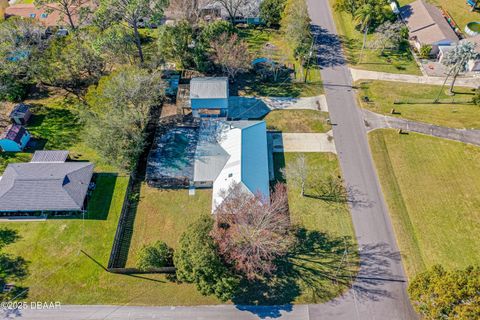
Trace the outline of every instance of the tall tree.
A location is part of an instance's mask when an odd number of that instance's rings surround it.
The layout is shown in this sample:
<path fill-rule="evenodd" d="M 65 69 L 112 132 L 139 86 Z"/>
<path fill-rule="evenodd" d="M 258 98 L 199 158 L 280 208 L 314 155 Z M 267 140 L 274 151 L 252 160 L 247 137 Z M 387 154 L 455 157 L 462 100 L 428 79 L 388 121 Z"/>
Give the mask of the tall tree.
<path fill-rule="evenodd" d="M 242 273 L 250 280 L 258 279 L 271 274 L 276 269 L 275 259 L 284 256 L 295 242 L 290 230 L 291 226 L 288 209 L 288 199 L 285 185 L 277 184 L 269 199 L 260 194 L 253 195 L 247 192 L 237 183 L 231 186 L 222 202 L 215 210 L 215 224 L 212 235 L 217 245 L 220 254 L 226 262 L 232 265 L 237 271 Z"/>
<path fill-rule="evenodd" d="M 286 0 L 265 0 L 260 3 L 260 18 L 263 20 L 267 27 L 278 26 L 280 22 L 282 13 L 285 7 Z"/>
<path fill-rule="evenodd" d="M 44 51 L 36 63 L 32 64 L 31 69 L 33 70 L 35 79 L 44 85 L 48 86 L 61 88 L 76 95 L 81 98 L 87 86 L 97 82 L 103 74 L 105 70 L 105 64 L 102 58 L 98 54 L 84 38 L 85 34 L 77 33 L 74 38 L 71 34 L 68 37 L 56 38 L 51 42 L 47 50 Z"/>
<path fill-rule="evenodd" d="M 417 275 L 409 285 L 408 291 L 413 303 L 414 308 L 426 319 L 480 319 L 480 267 L 468 267 L 463 270 L 446 270 L 441 265 L 436 265 L 430 269 Z"/>
<path fill-rule="evenodd" d="M 467 70 L 468 62 L 472 60 L 479 59 L 480 55 L 476 50 L 476 44 L 470 41 L 466 41 L 461 43 L 456 46 L 451 50 L 446 53 L 442 60 L 442 64 L 449 67 L 449 73 L 446 78 L 445 82 L 451 74 L 453 77 L 449 90 L 450 94 L 454 93 L 453 91 L 456 80 L 459 74 Z"/>
<path fill-rule="evenodd" d="M 233 80 L 239 72 L 247 70 L 250 66 L 250 57 L 247 44 L 239 39 L 237 34 L 227 35 L 229 34 L 224 33 L 216 40 L 212 41 L 211 45 L 212 51 L 212 59 L 217 65 L 221 66 L 224 72 Z"/>
<path fill-rule="evenodd" d="M 159 105 L 164 94 L 165 85 L 159 72 L 151 72 L 135 67 L 129 67 L 116 71 L 100 80 L 97 86 L 91 86 L 87 93 L 86 98 L 89 108 L 83 115 L 86 121 L 88 135 L 86 139 L 87 143 L 99 153 L 107 162 L 127 170 L 133 170 L 138 162 L 138 158 L 144 149 L 146 134 L 145 130 L 150 118 L 152 106 Z"/>
<path fill-rule="evenodd" d="M 184 20 L 172 25 L 164 25 L 159 28 L 158 33 L 158 52 L 163 58 L 176 63 L 176 65 L 182 68 L 189 68 L 193 66 L 194 60 L 194 33 L 191 25 L 188 21 Z"/>
<path fill-rule="evenodd" d="M 258 2 L 254 0 L 212 0 L 211 3 L 215 5 L 216 4 L 220 4 L 222 7 L 227 13 L 229 17 L 230 22 L 233 24 L 235 20 L 236 17 L 245 15 L 250 9 L 252 2 Z"/>
<path fill-rule="evenodd" d="M 144 63 L 144 57 L 139 30 L 141 20 L 147 19 L 153 22 L 158 22 L 163 15 L 165 9 L 168 5 L 168 0 L 100 0 L 101 4 L 100 9 L 97 14 L 103 15 L 112 19 L 116 19 L 127 23 L 134 31 L 135 44 L 137 48 L 140 61 Z"/>
<path fill-rule="evenodd" d="M 386 21 L 381 25 L 376 28 L 376 37 L 374 43 L 374 47 L 381 50 L 382 55 L 387 47 L 398 49 L 403 42 L 407 39 L 408 35 L 408 31 L 403 23 L 399 21 L 395 22 Z"/>
<path fill-rule="evenodd" d="M 239 278 L 231 272 L 227 266 L 222 261 L 217 252 L 217 247 L 214 241 L 210 235 L 214 222 L 209 212 L 192 223 L 180 237 L 179 245 L 174 254 L 174 264 L 176 268 L 176 275 L 179 280 L 195 284 L 200 293 L 207 295 L 213 294 L 220 299 L 224 301 L 231 299 L 236 290 L 239 283 Z"/>
<path fill-rule="evenodd" d="M 90 0 L 35 0 L 34 3 L 36 7 L 40 7 L 45 8 L 47 12 L 59 12 L 59 19 L 63 22 L 66 18 L 71 29 L 75 30 L 80 22 L 87 16 L 90 11 L 90 4 L 93 2 Z"/>

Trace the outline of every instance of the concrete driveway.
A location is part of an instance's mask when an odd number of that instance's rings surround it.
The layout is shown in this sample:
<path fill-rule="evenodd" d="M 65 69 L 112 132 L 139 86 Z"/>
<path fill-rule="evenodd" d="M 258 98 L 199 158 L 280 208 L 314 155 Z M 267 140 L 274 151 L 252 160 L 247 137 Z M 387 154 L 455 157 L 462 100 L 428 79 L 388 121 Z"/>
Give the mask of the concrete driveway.
<path fill-rule="evenodd" d="M 280 133 L 270 132 L 269 135 L 271 136 L 273 144 L 272 149 L 273 152 L 327 152 L 336 153 L 336 149 L 333 140 L 333 134 L 331 131 L 327 133 Z"/>

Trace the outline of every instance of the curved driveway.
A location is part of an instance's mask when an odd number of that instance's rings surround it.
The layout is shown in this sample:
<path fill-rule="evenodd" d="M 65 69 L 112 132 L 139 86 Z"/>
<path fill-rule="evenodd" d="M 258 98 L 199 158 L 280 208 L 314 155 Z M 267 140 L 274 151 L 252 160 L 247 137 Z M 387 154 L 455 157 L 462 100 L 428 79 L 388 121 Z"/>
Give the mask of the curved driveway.
<path fill-rule="evenodd" d="M 333 127 L 335 142 L 344 178 L 351 197 L 350 207 L 361 257 L 361 269 L 352 290 L 344 296 L 330 303 L 309 307 L 312 319 L 369 319 L 413 319 L 417 317 L 412 308 L 406 290 L 405 276 L 390 220 L 372 161 L 363 119 L 351 88 L 352 80 L 349 69 L 346 64 L 340 42 L 337 36 L 328 0 L 307 0 L 318 47 L 318 62 L 322 68 L 321 72 Z"/>

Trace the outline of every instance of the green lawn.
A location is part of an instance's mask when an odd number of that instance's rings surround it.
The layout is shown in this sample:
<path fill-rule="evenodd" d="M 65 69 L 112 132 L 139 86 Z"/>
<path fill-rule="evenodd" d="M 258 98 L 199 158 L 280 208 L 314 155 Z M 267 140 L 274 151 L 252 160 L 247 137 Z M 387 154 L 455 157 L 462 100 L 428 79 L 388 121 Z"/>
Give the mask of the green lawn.
<path fill-rule="evenodd" d="M 149 275 L 137 277 L 111 274 L 103 270 L 97 263 L 106 266 L 109 256 L 123 201 L 128 179 L 111 175 L 101 175 L 97 181 L 97 187 L 89 205 L 89 210 L 86 219 L 57 219 L 40 222 L 21 223 L 17 222 L 3 223 L 1 225 L 17 230 L 22 238 L 16 243 L 7 247 L 7 251 L 21 256 L 30 261 L 29 269 L 30 274 L 23 284 L 29 287 L 28 301 L 59 301 L 63 304 L 120 304 L 143 305 L 184 305 L 217 303 L 216 299 L 201 296 L 192 285 L 170 283 L 163 275 Z M 84 254 L 82 250 L 98 262 L 95 262 Z"/>
<path fill-rule="evenodd" d="M 448 88 L 444 89 L 440 97 L 439 104 L 432 103 L 437 96 L 442 86 L 413 84 L 383 81 L 363 81 L 359 83 L 359 100 L 363 108 L 379 113 L 402 118 L 456 128 L 461 128 L 476 129 L 480 128 L 480 108 L 470 103 L 473 93 L 471 88 L 455 87 L 456 96 L 447 96 Z M 362 98 L 368 96 L 370 102 L 366 103 Z M 389 114 L 394 107 L 397 114 Z M 394 104 L 394 102 L 402 102 L 402 104 Z M 460 103 L 451 104 L 456 101 Z"/>
<path fill-rule="evenodd" d="M 287 133 L 293 133 L 297 132 L 308 133 L 322 133 L 331 130 L 331 125 L 327 124 L 328 113 L 314 110 L 276 110 L 269 113 L 264 119 L 267 125 L 267 129 L 272 130 L 278 130 Z"/>
<path fill-rule="evenodd" d="M 2 172 L 8 163 L 28 161 L 35 149 L 58 150 L 70 150 L 70 156 L 78 160 L 87 160 L 95 163 L 95 171 L 103 171 L 116 172 L 118 169 L 106 164 L 97 153 L 97 152 L 84 144 L 83 137 L 89 133 L 83 131 L 83 126 L 78 116 L 78 106 L 74 99 L 68 99 L 59 96 L 32 100 L 27 100 L 26 103 L 32 105 L 33 116 L 27 125 L 27 129 L 32 135 L 35 147 L 22 153 L 0 153 L 0 169 Z"/>
<path fill-rule="evenodd" d="M 480 231 L 480 161 L 480 148 L 458 142 L 412 133 L 401 135 L 392 130 L 376 130 L 369 134 L 370 145 L 384 195 L 387 201 L 397 239 L 402 255 L 405 268 L 409 278 L 435 264 L 441 264 L 449 268 L 462 268 L 468 265 L 480 263 L 480 239 L 478 235 Z"/>
<path fill-rule="evenodd" d="M 355 25 L 352 18 L 349 14 L 338 12 L 332 8 L 336 0 L 330 0 L 334 20 L 336 25 L 337 31 L 341 37 L 343 45 L 348 61 L 354 68 L 374 71 L 394 73 L 421 75 L 421 72 L 407 46 L 398 51 L 388 51 L 382 56 L 378 50 L 366 49 L 361 57 L 361 49 L 363 41 L 363 34 L 355 29 Z M 367 44 L 373 40 L 374 36 L 370 34 L 367 38 Z"/>
<path fill-rule="evenodd" d="M 189 224 L 202 214 L 211 212 L 211 201 L 212 193 L 210 189 L 202 190 L 196 190 L 195 196 L 189 196 L 187 189 L 173 190 L 166 190 L 149 187 L 146 183 L 141 186 L 140 198 L 134 224 L 134 231 L 131 242 L 127 264 L 128 267 L 135 267 L 137 258 L 138 251 L 144 246 L 159 240 L 165 241 L 171 247 L 176 248 L 179 240 L 179 236 L 183 233 Z"/>
<path fill-rule="evenodd" d="M 285 76 L 275 82 L 271 79 L 265 81 L 253 73 L 249 73 L 238 77 L 236 81 L 240 95 L 271 96 L 298 97 L 305 97 L 323 94 L 323 86 L 321 80 L 321 76 L 320 69 L 313 65 L 307 72 L 307 83 L 304 82 L 304 75 L 301 71 L 299 63 L 294 59 L 292 50 L 279 30 L 268 28 L 246 28 L 244 29 L 239 29 L 239 34 L 242 39 L 247 42 L 251 54 L 253 59 L 263 57 L 266 55 L 264 47 L 267 43 L 273 44 L 277 49 L 273 59 L 282 64 L 289 66 L 292 70 L 293 77 L 289 76 Z"/>
<path fill-rule="evenodd" d="M 289 181 L 287 170 L 286 181 L 288 189 L 289 207 L 293 223 L 315 234 L 320 234 L 316 248 L 311 250 L 311 255 L 307 257 L 301 254 L 292 256 L 293 264 L 300 269 L 300 276 L 296 280 L 303 293 L 294 302 L 301 303 L 307 303 L 327 301 L 338 295 L 348 287 L 351 282 L 350 276 L 354 276 L 357 264 L 356 249 L 353 226 L 348 208 L 345 203 L 334 203 L 309 197 L 301 197 L 299 188 Z M 305 153 L 308 168 L 313 172 L 320 172 L 324 175 L 334 174 L 341 175 L 336 156 L 329 153 Z M 274 153 L 275 174 L 278 180 L 283 180 L 279 170 L 287 163 L 294 161 L 299 154 L 295 153 Z M 343 255 L 347 245 L 349 254 L 345 257 Z M 337 278 L 338 282 L 331 281 L 328 277 Z M 308 187 L 305 194 L 311 193 Z M 314 180 L 308 183 L 316 183 Z M 342 261 L 342 257 L 347 259 Z"/>

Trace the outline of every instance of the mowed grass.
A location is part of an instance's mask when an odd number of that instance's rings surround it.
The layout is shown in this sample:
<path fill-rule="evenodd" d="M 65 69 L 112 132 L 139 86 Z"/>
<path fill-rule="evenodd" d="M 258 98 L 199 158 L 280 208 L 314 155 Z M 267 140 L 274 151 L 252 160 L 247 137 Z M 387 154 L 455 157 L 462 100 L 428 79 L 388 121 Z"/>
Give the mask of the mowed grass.
<path fill-rule="evenodd" d="M 448 87 L 441 90 L 441 86 L 413 84 L 384 81 L 363 81 L 359 83 L 359 100 L 362 107 L 378 113 L 385 114 L 392 116 L 449 127 L 458 128 L 476 129 L 480 128 L 480 108 L 470 103 L 473 93 L 472 89 L 468 88 L 456 87 L 455 90 L 456 94 L 452 97 L 447 95 Z M 441 91 L 440 99 L 438 104 L 432 103 Z M 362 98 L 367 96 L 371 102 L 365 102 Z M 398 114 L 391 114 L 391 109 L 395 109 Z M 395 102 L 403 102 L 400 104 L 395 104 Z M 459 103 L 451 103 L 456 101 Z"/>
<path fill-rule="evenodd" d="M 188 190 L 184 189 L 175 190 L 171 189 L 159 189 L 150 187 L 146 184 L 143 184 L 140 192 L 140 199 L 135 217 L 134 230 L 130 247 L 127 267 L 135 267 L 136 265 L 138 251 L 144 246 L 151 244 L 159 240 L 166 242 L 171 248 L 177 248 L 180 236 L 185 230 L 191 222 L 195 221 L 201 214 L 211 213 L 211 201 L 212 193 L 210 189 L 197 189 L 194 196 L 189 196 Z"/>
<path fill-rule="evenodd" d="M 418 273 L 435 264 L 441 264 L 449 268 L 462 268 L 469 265 L 478 265 L 480 261 L 480 240 L 478 236 L 480 229 L 480 148 L 458 142 L 412 133 L 403 136 L 392 130 L 376 130 L 369 134 L 370 145 L 384 195 L 386 199 L 407 274 L 410 279 Z"/>
<path fill-rule="evenodd" d="M 339 295 L 349 287 L 355 275 L 357 264 L 357 252 L 353 227 L 350 214 L 346 203 L 337 203 L 301 196 L 299 187 L 289 180 L 289 174 L 287 170 L 286 177 L 290 213 L 293 224 L 312 232 L 322 235 L 316 245 L 310 256 L 294 255 L 292 259 L 294 265 L 301 269 L 300 275 L 296 280 L 303 293 L 294 301 L 298 303 L 316 303 L 328 301 Z M 336 155 L 328 153 L 305 153 L 308 170 L 319 172 L 326 176 L 331 174 L 340 175 L 340 171 Z M 280 170 L 288 163 L 294 162 L 300 153 L 274 153 L 275 177 L 281 182 L 284 178 Z M 309 174 L 309 184 L 316 183 Z M 338 276 L 337 282 L 330 280 Z M 307 188 L 306 193 L 312 192 Z M 344 255 L 347 247 L 347 256 Z"/>
<path fill-rule="evenodd" d="M 466 1 L 439 0 L 438 0 L 426 0 L 434 5 L 443 7 L 451 15 L 454 20 L 458 25 L 461 31 L 464 32 L 464 29 L 467 23 L 480 20 L 480 13 L 471 11 L 471 7 L 468 5 Z M 401 6 L 411 3 L 414 0 L 398 0 Z"/>
<path fill-rule="evenodd" d="M 294 58 L 292 49 L 288 44 L 281 31 L 276 29 L 268 28 L 247 28 L 238 30 L 240 38 L 245 41 L 248 45 L 250 53 L 253 59 L 267 56 L 267 54 L 264 48 L 267 43 L 274 45 L 277 49 L 275 50 L 276 54 L 272 57 L 276 62 L 291 67 L 293 76 L 285 75 L 276 81 L 262 79 L 253 72 L 239 76 L 236 81 L 238 85 L 238 90 L 240 95 L 289 97 L 308 97 L 323 94 L 323 85 L 321 79 L 320 69 L 312 64 L 308 71 L 305 80 L 305 73 L 302 73 L 300 64 Z"/>
<path fill-rule="evenodd" d="M 331 130 L 331 125 L 327 124 L 328 113 L 314 110 L 276 110 L 271 112 L 263 119 L 266 121 L 267 129 L 281 131 L 287 133 L 294 133 L 298 132 L 305 133 L 322 133 Z"/>
<path fill-rule="evenodd" d="M 76 160 L 87 160 L 95 163 L 95 171 L 100 172 L 117 172 L 118 168 L 113 167 L 108 164 L 99 156 L 97 152 L 85 144 L 84 139 L 87 134 L 80 118 L 78 112 L 81 107 L 75 99 L 67 99 L 62 96 L 54 96 L 46 98 L 26 100 L 26 103 L 31 105 L 33 115 L 26 127 L 33 137 L 30 143 L 33 147 L 26 149 L 22 153 L 0 152 L 0 172 L 3 172 L 8 163 L 29 161 L 33 152 L 38 149 L 53 150 L 66 150 L 70 151 L 70 157 Z"/>
<path fill-rule="evenodd" d="M 201 296 L 193 285 L 171 283 L 162 275 L 148 275 L 140 277 L 112 274 L 105 271 L 100 265 L 106 266 L 108 261 L 128 181 L 127 177 L 117 177 L 113 175 L 100 175 L 95 192 L 89 204 L 89 209 L 86 218 L 53 219 L 42 222 L 32 222 L 26 223 L 14 222 L 2 223 L 3 226 L 17 230 L 22 239 L 7 247 L 7 251 L 25 258 L 30 262 L 29 267 L 30 274 L 23 284 L 29 287 L 27 301 L 59 301 L 63 304 L 174 305 L 210 304 L 218 302 L 213 298 Z M 92 257 L 87 257 L 82 251 Z"/>
<path fill-rule="evenodd" d="M 379 50 L 369 49 L 369 44 L 373 42 L 374 38 L 373 34 L 367 35 L 367 47 L 362 54 L 361 50 L 363 42 L 363 34 L 358 30 L 350 14 L 339 12 L 334 9 L 335 0 L 329 0 L 332 10 L 333 18 L 338 32 L 341 38 L 348 62 L 355 68 L 382 72 L 421 75 L 421 72 L 407 45 L 399 50 L 386 50 L 383 56 Z"/>

